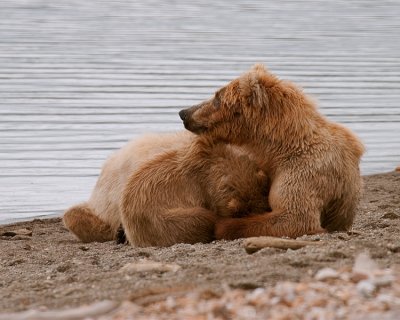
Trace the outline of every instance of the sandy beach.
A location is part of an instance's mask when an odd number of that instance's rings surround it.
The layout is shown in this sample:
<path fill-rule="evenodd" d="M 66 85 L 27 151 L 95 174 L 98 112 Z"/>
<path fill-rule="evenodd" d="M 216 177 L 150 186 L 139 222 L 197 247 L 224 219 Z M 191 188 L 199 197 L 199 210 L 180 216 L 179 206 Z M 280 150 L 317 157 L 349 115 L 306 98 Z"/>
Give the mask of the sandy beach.
<path fill-rule="evenodd" d="M 400 170 L 386 173 L 400 165 L 400 36 L 400 1 L 385 0 L 341 1 L 214 1 L 48 0 L 0 0 L 0 320 L 129 319 L 324 319 L 400 319 Z M 181 244 L 166 248 L 135 248 L 113 242 L 82 244 L 62 224 L 60 216 L 66 208 L 88 199 L 104 162 L 110 154 L 141 134 L 177 131 L 184 129 L 177 112 L 207 99 L 218 89 L 258 62 L 264 63 L 272 72 L 303 87 L 304 91 L 317 99 L 321 113 L 355 132 L 368 149 L 359 166 L 365 178 L 365 193 L 352 231 L 301 237 L 318 244 L 295 250 L 265 248 L 252 254 L 246 253 L 244 239 L 192 245 Z"/>
<path fill-rule="evenodd" d="M 301 239 L 319 241 L 322 245 L 305 247 L 298 250 L 284 250 L 272 248 L 265 248 L 253 254 L 245 253 L 242 239 L 234 241 L 217 241 L 206 244 L 179 244 L 166 248 L 137 248 L 112 242 L 83 244 L 65 229 L 60 218 L 37 220 L 0 226 L 0 261 L 1 271 L 0 286 L 1 292 L 0 313 L 16 312 L 33 309 L 42 311 L 58 309 L 66 310 L 103 301 L 111 301 L 113 307 L 95 316 L 107 319 L 121 319 L 129 314 L 137 316 L 163 318 L 191 318 L 187 315 L 180 317 L 178 310 L 190 305 L 190 299 L 197 301 L 213 299 L 227 305 L 238 299 L 237 306 L 249 305 L 248 294 L 263 295 L 282 286 L 300 285 L 302 296 L 312 290 L 316 275 L 321 269 L 330 268 L 341 274 L 351 272 L 356 258 L 360 253 L 365 253 L 375 262 L 380 270 L 392 269 L 394 275 L 384 289 L 375 288 L 370 295 L 363 295 L 356 289 L 359 279 L 352 282 L 345 279 L 337 287 L 348 291 L 348 299 L 354 296 L 361 298 L 359 316 L 374 311 L 370 304 L 376 305 L 378 293 L 385 289 L 386 296 L 398 297 L 399 284 L 398 269 L 400 262 L 400 172 L 394 171 L 389 173 L 365 176 L 365 189 L 353 231 L 301 237 Z M 379 316 L 393 316 L 400 306 L 399 301 L 385 302 L 385 308 L 375 306 Z M 231 316 L 242 317 L 231 310 L 213 318 L 227 319 Z M 259 303 L 255 319 L 266 311 L 267 303 Z M 282 307 L 279 303 L 274 307 L 268 306 L 268 315 Z M 192 318 L 205 319 L 206 315 L 197 310 Z M 344 298 L 342 307 L 355 310 Z M 322 284 L 328 287 L 336 284 L 332 282 Z M 328 292 L 322 290 L 321 297 L 325 297 Z M 6 317 L 18 319 L 16 314 Z M 193 298 L 195 292 L 202 293 Z M 324 307 L 326 313 L 331 309 Z M 289 309 L 296 307 L 288 304 Z"/>

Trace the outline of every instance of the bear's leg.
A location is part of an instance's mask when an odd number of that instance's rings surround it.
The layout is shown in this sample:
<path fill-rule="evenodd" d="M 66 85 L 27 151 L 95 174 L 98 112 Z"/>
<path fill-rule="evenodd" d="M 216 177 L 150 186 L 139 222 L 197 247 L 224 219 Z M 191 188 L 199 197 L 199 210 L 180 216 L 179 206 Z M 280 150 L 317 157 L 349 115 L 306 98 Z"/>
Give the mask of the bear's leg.
<path fill-rule="evenodd" d="M 217 222 L 215 234 L 217 239 L 224 239 L 231 240 L 239 238 L 255 237 L 260 236 L 288 237 L 295 238 L 307 234 L 312 234 L 326 232 L 320 226 L 319 218 L 320 212 L 311 212 L 299 214 L 293 214 L 285 211 L 277 212 L 272 211 L 259 215 L 250 216 L 242 218 L 234 218 L 222 219 Z"/>
<path fill-rule="evenodd" d="M 122 212 L 122 221 L 126 236 L 129 242 L 134 246 L 142 247 L 151 246 L 170 246 L 179 243 L 205 243 L 214 240 L 214 230 L 216 218 L 216 214 L 211 211 L 201 207 L 194 208 L 181 208 L 171 209 L 166 212 L 154 214 L 151 219 L 147 216 L 139 217 L 141 216 L 130 217 Z"/>
<path fill-rule="evenodd" d="M 171 231 L 175 229 L 176 235 L 176 243 L 180 242 L 185 243 L 206 243 L 214 240 L 214 230 L 217 217 L 215 213 L 202 207 L 196 207 L 194 208 L 182 208 L 170 210 L 165 218 L 166 224 Z"/>
<path fill-rule="evenodd" d="M 94 214 L 91 208 L 85 203 L 75 206 L 71 208 L 66 211 L 63 217 L 63 221 L 65 226 L 83 242 L 87 243 L 90 242 L 103 242 L 112 240 L 116 238 L 116 234 L 113 234 L 111 227 Z"/>

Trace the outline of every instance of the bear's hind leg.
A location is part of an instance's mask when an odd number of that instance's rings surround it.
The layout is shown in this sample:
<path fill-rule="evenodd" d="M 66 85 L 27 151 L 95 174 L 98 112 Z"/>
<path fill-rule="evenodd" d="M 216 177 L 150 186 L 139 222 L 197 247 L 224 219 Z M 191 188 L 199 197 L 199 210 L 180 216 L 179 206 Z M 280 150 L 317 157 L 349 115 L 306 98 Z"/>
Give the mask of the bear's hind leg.
<path fill-rule="evenodd" d="M 211 211 L 201 207 L 196 207 L 192 208 L 180 208 L 170 209 L 163 213 L 158 212 L 151 217 L 144 215 L 129 216 L 123 209 L 122 214 L 122 221 L 126 236 L 130 244 L 139 247 L 156 246 L 163 247 L 170 246 L 179 243 L 187 243 L 191 244 L 198 243 L 206 243 L 214 240 L 214 230 L 216 219 L 216 214 Z"/>
<path fill-rule="evenodd" d="M 207 209 L 200 207 L 196 207 L 194 208 L 182 208 L 169 210 L 165 220 L 168 229 L 172 231 L 175 230 L 176 243 L 206 243 L 214 240 L 214 230 L 217 217 L 215 213 Z"/>
<path fill-rule="evenodd" d="M 116 234 L 113 233 L 111 227 L 94 214 L 91 208 L 85 203 L 74 206 L 65 212 L 63 218 L 64 225 L 83 242 L 87 243 L 90 242 L 103 242 L 112 240 L 116 238 Z"/>

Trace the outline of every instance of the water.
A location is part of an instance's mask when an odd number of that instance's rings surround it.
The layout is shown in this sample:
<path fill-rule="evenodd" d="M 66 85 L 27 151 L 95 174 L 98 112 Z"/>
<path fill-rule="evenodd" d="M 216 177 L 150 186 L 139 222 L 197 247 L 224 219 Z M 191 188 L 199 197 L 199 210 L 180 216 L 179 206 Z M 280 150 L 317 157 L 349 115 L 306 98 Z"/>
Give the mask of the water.
<path fill-rule="evenodd" d="M 366 143 L 368 151 L 362 162 L 362 174 L 390 171 L 400 162 L 400 1 L 263 1 L 178 1 L 30 0 L 0 0 L 0 223 L 37 216 L 58 214 L 71 205 L 87 199 L 98 175 L 101 165 L 109 154 L 142 132 L 179 130 L 183 128 L 176 111 L 209 97 L 215 90 L 247 69 L 255 62 L 263 62 L 275 73 L 298 83 L 319 99 L 321 111 L 329 117 L 352 128 Z"/>

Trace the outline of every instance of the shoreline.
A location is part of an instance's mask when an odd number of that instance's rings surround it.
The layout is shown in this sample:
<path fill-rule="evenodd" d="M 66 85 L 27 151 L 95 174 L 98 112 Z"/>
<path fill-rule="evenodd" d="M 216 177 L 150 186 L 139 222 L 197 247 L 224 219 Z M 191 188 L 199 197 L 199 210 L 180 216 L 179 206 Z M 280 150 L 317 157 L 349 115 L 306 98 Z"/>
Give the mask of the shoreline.
<path fill-rule="evenodd" d="M 67 208 L 64 209 L 64 210 L 59 213 L 55 213 L 46 215 L 42 215 L 34 216 L 26 218 L 17 218 L 9 220 L 4 220 L 3 222 L 0 218 L 0 226 L 5 226 L 10 225 L 27 222 L 34 221 L 32 220 L 38 219 L 42 220 L 45 219 L 62 218 L 64 212 Z M 383 175 L 388 174 L 392 172 L 400 172 L 400 166 L 393 171 L 384 172 L 367 174 L 366 175 L 362 175 L 363 178 L 367 178 L 367 177 Z M 73 205 L 75 204 L 71 204 L 71 206 Z"/>

